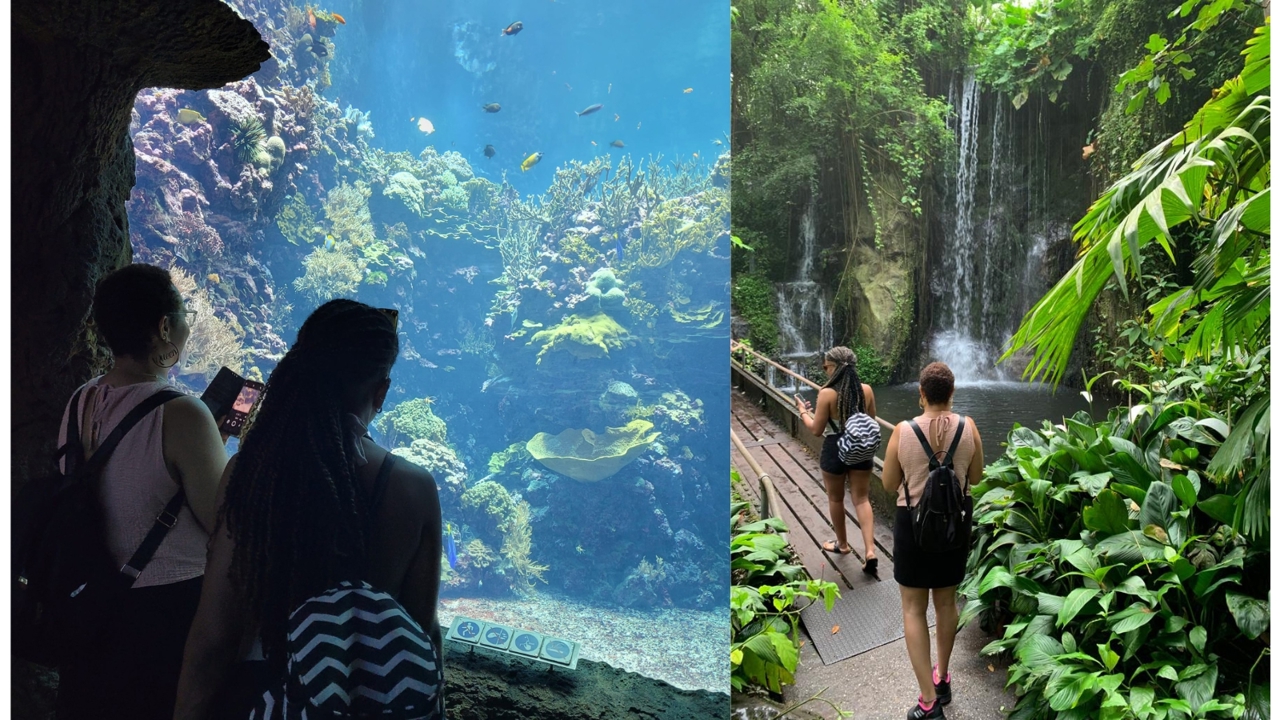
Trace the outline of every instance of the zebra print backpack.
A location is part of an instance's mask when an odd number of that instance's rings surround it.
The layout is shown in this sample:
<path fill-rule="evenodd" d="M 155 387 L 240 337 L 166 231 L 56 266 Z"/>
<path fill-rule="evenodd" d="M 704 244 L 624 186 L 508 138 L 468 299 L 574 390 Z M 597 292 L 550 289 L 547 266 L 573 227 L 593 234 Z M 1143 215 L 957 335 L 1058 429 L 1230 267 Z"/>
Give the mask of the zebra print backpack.
<path fill-rule="evenodd" d="M 879 423 L 873 418 L 862 412 L 854 412 L 849 416 L 837 441 L 838 456 L 843 464 L 852 465 L 864 463 L 873 459 L 881 441 L 881 434 Z"/>
<path fill-rule="evenodd" d="M 250 715 L 250 720 L 297 720 L 386 718 L 390 720 L 440 720 L 444 719 L 443 688 L 440 654 L 430 637 L 393 597 L 364 583 L 342 582 L 337 586 L 302 603 L 290 616 L 286 673 L 279 685 L 266 692 Z"/>

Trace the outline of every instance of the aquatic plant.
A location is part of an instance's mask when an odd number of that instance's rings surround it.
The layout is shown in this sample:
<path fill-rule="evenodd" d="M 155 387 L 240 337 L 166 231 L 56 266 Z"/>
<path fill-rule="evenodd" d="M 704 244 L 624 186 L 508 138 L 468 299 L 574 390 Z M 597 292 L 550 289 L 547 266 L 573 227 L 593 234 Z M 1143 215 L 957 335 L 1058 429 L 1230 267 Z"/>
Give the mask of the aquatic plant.
<path fill-rule="evenodd" d="M 295 245 L 301 245 L 305 243 L 313 243 L 317 237 L 317 227 L 314 213 L 308 204 L 304 195 L 300 192 L 292 194 L 276 216 L 276 224 L 281 233 L 288 242 Z"/>
<path fill-rule="evenodd" d="M 294 280 L 293 287 L 317 305 L 336 297 L 354 294 L 365 273 L 365 267 L 357 257 L 347 249 L 340 247 L 331 251 L 319 246 L 303 260 L 305 271 L 304 275 Z"/>
<path fill-rule="evenodd" d="M 447 428 L 445 422 L 433 413 L 431 407 L 432 403 L 431 399 L 415 398 L 400 403 L 374 421 L 374 427 L 387 438 L 386 443 L 391 446 L 409 445 L 418 440 L 423 439 L 442 444 L 447 444 Z"/>
<path fill-rule="evenodd" d="M 266 149 L 267 134 L 261 120 L 255 114 L 232 120 L 230 127 L 232 145 L 237 158 L 242 162 L 262 166 L 270 166 L 271 158 Z"/>
<path fill-rule="evenodd" d="M 545 583 L 544 573 L 548 570 L 548 566 L 536 562 L 531 558 L 532 546 L 532 529 L 530 519 L 530 507 L 526 501 L 521 500 L 515 504 L 504 539 L 501 552 L 511 571 L 509 579 L 512 590 L 528 594 L 535 590 L 535 580 Z"/>
<path fill-rule="evenodd" d="M 208 291 L 198 286 L 193 276 L 175 265 L 168 268 L 175 288 L 184 299 L 189 309 L 195 311 L 194 316 L 189 316 L 190 334 L 186 347 L 187 356 L 185 362 L 179 369 L 179 375 L 203 376 L 206 381 L 212 379 L 223 365 L 239 373 L 245 361 L 244 332 L 229 321 L 216 315 Z"/>
<path fill-rule="evenodd" d="M 510 529 L 515 510 L 515 502 L 505 487 L 491 480 L 484 480 L 468 488 L 461 496 L 461 506 L 474 527 L 478 528 L 481 535 L 495 537 L 507 533 Z"/>
<path fill-rule="evenodd" d="M 644 420 L 634 420 L 625 426 L 607 428 L 603 436 L 586 429 L 567 429 L 556 435 L 540 432 L 527 442 L 526 448 L 533 457 L 552 471 L 580 481 L 595 482 L 611 476 L 636 459 L 659 437 L 660 433 L 649 433 L 654 424 Z"/>
<path fill-rule="evenodd" d="M 608 357 L 610 350 L 622 349 L 630 338 L 627 331 L 609 316 L 602 312 L 585 318 L 570 314 L 559 324 L 534 334 L 528 344 L 542 344 L 536 363 L 541 364 L 542 359 L 547 353 L 558 350 L 565 351 L 580 359 Z"/>
<path fill-rule="evenodd" d="M 458 347 L 465 353 L 484 357 L 489 355 L 496 347 L 491 333 L 482 327 L 478 327 L 472 323 L 462 322 L 460 330 L 461 337 Z"/>

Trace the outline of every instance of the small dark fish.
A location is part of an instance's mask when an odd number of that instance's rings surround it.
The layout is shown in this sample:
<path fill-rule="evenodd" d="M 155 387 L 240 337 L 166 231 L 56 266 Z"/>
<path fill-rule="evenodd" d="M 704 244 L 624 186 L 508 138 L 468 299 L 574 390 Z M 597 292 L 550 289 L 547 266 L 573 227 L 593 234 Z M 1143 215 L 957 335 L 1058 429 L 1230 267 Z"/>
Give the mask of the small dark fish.
<path fill-rule="evenodd" d="M 610 146 L 617 148 L 624 148 L 625 144 L 620 140 L 615 140 L 610 143 Z"/>
<path fill-rule="evenodd" d="M 329 55 L 328 49 L 324 42 L 318 37 L 312 43 L 311 52 L 318 57 L 323 58 Z"/>
<path fill-rule="evenodd" d="M 502 35 L 507 36 L 512 36 L 519 33 L 523 28 L 523 23 L 520 21 L 516 21 L 508 26 L 502 31 Z"/>
<path fill-rule="evenodd" d="M 577 113 L 579 117 L 591 114 L 597 112 L 603 108 L 603 104 L 595 104 L 586 108 L 582 111 Z"/>
<path fill-rule="evenodd" d="M 492 144 L 489 144 L 484 147 L 483 153 L 486 158 L 492 158 L 496 154 L 496 150 Z"/>
<path fill-rule="evenodd" d="M 498 113 L 501 109 L 501 105 L 498 103 L 490 103 L 483 106 L 482 107 L 483 110 L 488 113 Z"/>

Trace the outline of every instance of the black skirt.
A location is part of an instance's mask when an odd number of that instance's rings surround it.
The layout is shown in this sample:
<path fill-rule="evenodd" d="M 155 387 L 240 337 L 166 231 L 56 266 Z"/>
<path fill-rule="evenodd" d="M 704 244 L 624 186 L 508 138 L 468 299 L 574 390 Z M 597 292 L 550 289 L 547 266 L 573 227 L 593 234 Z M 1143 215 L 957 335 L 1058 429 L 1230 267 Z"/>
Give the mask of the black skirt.
<path fill-rule="evenodd" d="M 126 718 L 130 720 L 171 720 L 173 713 L 185 642 L 199 602 L 202 577 L 176 583 L 129 590 L 114 623 L 106 629 L 102 647 L 87 650 L 82 658 L 61 668 L 56 710 L 58 720 Z"/>
<path fill-rule="evenodd" d="M 854 465 L 847 465 L 842 462 L 839 456 L 838 441 L 840 435 L 827 435 L 824 439 L 820 457 L 820 470 L 834 475 L 845 476 L 848 472 L 857 470 L 868 471 L 873 468 L 873 459 Z"/>
<path fill-rule="evenodd" d="M 912 522 L 909 508 L 898 505 L 894 526 L 894 579 L 898 584 L 906 587 L 932 589 L 958 586 L 964 577 L 967 560 L 968 548 L 962 548 L 942 553 L 923 552 L 917 545 L 912 530 Z"/>

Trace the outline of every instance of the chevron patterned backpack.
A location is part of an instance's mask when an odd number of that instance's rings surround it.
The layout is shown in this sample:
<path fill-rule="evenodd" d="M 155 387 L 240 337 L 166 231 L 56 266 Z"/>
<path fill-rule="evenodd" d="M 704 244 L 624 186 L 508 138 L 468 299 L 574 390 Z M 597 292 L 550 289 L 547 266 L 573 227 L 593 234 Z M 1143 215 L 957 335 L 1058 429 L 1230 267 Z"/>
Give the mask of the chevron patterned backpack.
<path fill-rule="evenodd" d="M 337 586 L 302 603 L 290 616 L 287 643 L 287 668 L 284 681 L 264 694 L 250 715 L 250 720 L 306 720 L 331 719 L 443 720 L 443 679 L 439 652 L 430 637 L 394 598 L 364 583 L 342 582 Z"/>
<path fill-rule="evenodd" d="M 837 441 L 838 456 L 841 462 L 847 465 L 857 465 L 873 459 L 880 444 L 881 432 L 877 420 L 862 412 L 854 412 L 849 416 Z"/>

